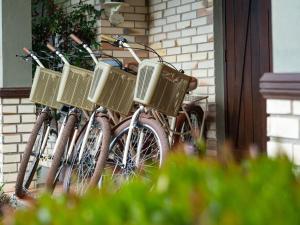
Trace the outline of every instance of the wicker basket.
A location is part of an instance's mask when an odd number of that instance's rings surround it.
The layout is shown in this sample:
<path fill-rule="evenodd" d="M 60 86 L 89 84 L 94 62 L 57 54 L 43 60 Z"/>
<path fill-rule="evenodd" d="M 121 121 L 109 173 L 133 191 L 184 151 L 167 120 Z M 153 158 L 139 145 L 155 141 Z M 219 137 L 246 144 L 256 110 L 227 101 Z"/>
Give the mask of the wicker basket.
<path fill-rule="evenodd" d="M 190 77 L 181 73 L 165 64 L 149 60 L 144 60 L 139 66 L 137 80 L 137 84 L 135 88 L 134 101 L 138 102 L 151 107 L 167 115 L 172 116 L 176 116 L 180 108 L 189 85 Z"/>
<path fill-rule="evenodd" d="M 136 81 L 136 76 L 119 69 L 115 68 L 108 64 L 103 62 L 98 62 L 94 72 L 93 79 L 89 93 L 88 98 L 90 101 L 100 106 L 102 106 L 124 115 L 128 115 L 132 107 L 133 103 L 133 99 L 134 89 Z"/>
<path fill-rule="evenodd" d="M 87 98 L 92 78 L 93 72 L 88 70 L 77 67 L 67 64 L 65 64 L 63 69 L 62 76 L 57 97 L 57 101 L 61 102 L 65 104 L 89 111 L 93 111 L 95 106 L 94 103 L 90 102 Z"/>
<path fill-rule="evenodd" d="M 58 109 L 62 107 L 62 104 L 57 101 L 57 95 L 61 77 L 61 73 L 48 69 L 42 68 L 38 66 L 37 66 L 29 99 L 33 102 L 36 103 L 51 107 L 52 108 Z"/>

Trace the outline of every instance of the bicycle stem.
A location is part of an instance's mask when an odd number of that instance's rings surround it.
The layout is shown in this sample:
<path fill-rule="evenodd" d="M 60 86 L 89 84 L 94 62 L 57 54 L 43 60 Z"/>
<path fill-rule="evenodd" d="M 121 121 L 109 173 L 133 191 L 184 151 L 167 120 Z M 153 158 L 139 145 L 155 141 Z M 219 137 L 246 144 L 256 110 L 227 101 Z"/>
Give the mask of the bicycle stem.
<path fill-rule="evenodd" d="M 68 60 L 62 55 L 63 54 L 59 52 L 61 51 L 55 50 L 55 54 L 61 58 L 61 59 L 64 63 L 65 64 L 70 64 Z"/>
<path fill-rule="evenodd" d="M 125 43 L 121 42 L 121 46 L 124 45 L 122 46 L 126 47 L 133 57 L 138 63 L 141 63 L 141 59 L 139 58 L 135 52 L 128 43 Z"/>
<path fill-rule="evenodd" d="M 84 44 L 82 45 L 84 49 L 85 48 L 87 52 L 88 52 L 95 63 L 97 66 L 98 61 L 95 55 L 91 49 L 87 44 Z"/>

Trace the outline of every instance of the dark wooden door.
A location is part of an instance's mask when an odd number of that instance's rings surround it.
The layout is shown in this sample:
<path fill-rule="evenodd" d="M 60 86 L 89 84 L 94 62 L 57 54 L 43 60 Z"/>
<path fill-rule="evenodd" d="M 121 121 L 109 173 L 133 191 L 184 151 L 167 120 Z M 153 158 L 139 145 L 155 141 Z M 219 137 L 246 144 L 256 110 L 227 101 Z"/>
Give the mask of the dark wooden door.
<path fill-rule="evenodd" d="M 270 5 L 270 0 L 224 0 L 225 18 L 225 60 L 226 58 L 225 78 L 226 82 L 225 87 L 225 111 L 226 117 L 225 121 L 226 133 L 226 137 L 231 140 L 237 150 L 243 150 L 248 148 L 250 144 L 256 144 L 262 151 L 266 149 L 266 116 L 265 101 L 259 92 L 259 80 L 264 73 L 271 71 L 271 48 Z"/>

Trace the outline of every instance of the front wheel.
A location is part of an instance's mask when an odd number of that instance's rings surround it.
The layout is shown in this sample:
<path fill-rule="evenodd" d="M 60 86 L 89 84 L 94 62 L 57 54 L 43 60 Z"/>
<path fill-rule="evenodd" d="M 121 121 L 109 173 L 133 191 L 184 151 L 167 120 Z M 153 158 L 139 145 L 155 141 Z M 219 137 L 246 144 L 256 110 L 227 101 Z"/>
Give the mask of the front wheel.
<path fill-rule="evenodd" d="M 104 168 L 104 165 L 107 158 L 108 151 L 110 139 L 110 125 L 108 119 L 104 116 L 97 114 L 93 120 L 89 130 L 85 129 L 82 133 L 78 140 L 76 144 L 70 161 L 66 170 L 64 181 L 64 191 L 67 192 L 71 191 L 76 193 L 83 194 L 88 187 L 93 187 L 97 186 Z"/>
<path fill-rule="evenodd" d="M 122 180 L 130 178 L 136 174 L 140 174 L 144 177 L 149 177 L 153 169 L 153 168 L 161 166 L 165 160 L 169 146 L 167 136 L 164 130 L 157 120 L 141 117 L 134 127 L 130 141 L 128 155 L 126 162 L 126 166 L 122 164 L 125 145 L 129 130 L 130 121 L 126 121 L 115 130 L 112 141 L 110 145 L 108 157 L 103 175 L 104 180 L 107 174 L 114 179 L 113 180 L 119 183 Z"/>
<path fill-rule="evenodd" d="M 66 124 L 63 131 L 62 130 L 61 136 L 57 143 L 57 147 L 55 152 L 53 156 L 53 160 L 46 179 L 46 188 L 49 192 L 53 192 L 54 189 L 56 184 L 57 180 L 61 167 L 64 162 L 64 155 L 66 151 L 68 146 L 68 142 L 70 139 L 71 135 L 74 131 L 75 126 L 78 121 L 78 119 L 77 115 L 72 113 L 68 116 Z"/>
<path fill-rule="evenodd" d="M 35 175 L 38 168 L 39 162 L 44 150 L 42 147 L 43 142 L 47 141 L 46 130 L 50 129 L 49 120 L 49 116 L 48 112 L 42 112 L 38 117 L 36 122 L 31 133 L 22 158 L 18 173 L 16 182 L 15 191 L 16 195 L 20 198 L 24 198 L 28 194 L 28 190 L 33 180 Z"/>

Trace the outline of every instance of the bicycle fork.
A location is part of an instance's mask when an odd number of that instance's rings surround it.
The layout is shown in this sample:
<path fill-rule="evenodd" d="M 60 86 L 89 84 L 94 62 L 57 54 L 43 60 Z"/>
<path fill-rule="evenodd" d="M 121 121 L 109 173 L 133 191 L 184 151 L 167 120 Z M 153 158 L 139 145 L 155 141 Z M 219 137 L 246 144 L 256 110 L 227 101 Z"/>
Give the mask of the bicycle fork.
<path fill-rule="evenodd" d="M 122 163 L 122 167 L 125 168 L 126 168 L 127 164 L 128 151 L 129 151 L 131 137 L 138 118 L 141 113 L 144 112 L 144 106 L 140 106 L 138 110 L 133 114 L 130 124 L 127 138 L 126 139 L 125 147 L 123 155 Z M 141 149 L 143 142 L 144 133 L 142 132 L 140 136 L 139 137 L 138 146 L 137 150 L 136 157 L 135 165 L 138 166 L 139 162 Z"/>
<path fill-rule="evenodd" d="M 101 112 L 105 109 L 102 107 L 100 107 L 94 112 L 93 113 L 89 119 L 89 120 L 84 136 L 82 143 L 80 147 L 80 149 L 78 161 L 77 163 L 79 164 L 82 158 L 88 139 L 88 136 L 91 128 L 95 119 L 95 115 L 99 112 Z M 97 139 L 96 146 L 95 150 L 96 148 L 96 150 L 101 146 L 102 142 L 102 138 L 103 134 L 102 131 Z"/>

